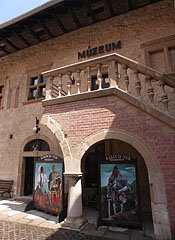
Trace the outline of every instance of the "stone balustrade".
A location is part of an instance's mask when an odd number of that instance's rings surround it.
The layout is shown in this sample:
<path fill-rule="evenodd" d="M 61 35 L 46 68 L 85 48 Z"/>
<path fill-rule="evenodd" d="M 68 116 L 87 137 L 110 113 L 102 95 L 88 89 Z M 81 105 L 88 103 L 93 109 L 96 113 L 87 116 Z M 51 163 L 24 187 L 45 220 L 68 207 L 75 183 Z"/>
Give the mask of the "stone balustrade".
<path fill-rule="evenodd" d="M 163 106 L 165 111 L 168 112 L 169 99 L 165 87 L 166 86 L 172 90 L 175 86 L 175 79 L 168 76 L 149 67 L 142 65 L 137 62 L 125 57 L 115 53 L 104 56 L 80 62 L 66 66 L 47 71 L 42 73 L 42 76 L 47 79 L 46 96 L 46 100 L 55 98 L 59 98 L 68 97 L 71 95 L 80 94 L 92 91 L 92 78 L 95 79 L 96 83 L 98 87 L 98 91 L 102 90 L 103 86 L 102 82 L 104 82 L 103 75 L 108 76 L 106 80 L 108 83 L 108 87 L 115 87 L 139 99 L 144 101 L 146 98 L 146 102 L 157 107 L 156 103 L 155 92 L 159 92 L 160 100 Z"/>

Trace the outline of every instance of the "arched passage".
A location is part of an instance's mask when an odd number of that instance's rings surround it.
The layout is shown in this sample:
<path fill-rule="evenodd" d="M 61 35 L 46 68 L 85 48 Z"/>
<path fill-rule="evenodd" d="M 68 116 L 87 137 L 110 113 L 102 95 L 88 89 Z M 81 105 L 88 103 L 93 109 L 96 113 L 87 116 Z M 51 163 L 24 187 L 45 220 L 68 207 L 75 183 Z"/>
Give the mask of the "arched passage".
<path fill-rule="evenodd" d="M 99 142 L 110 139 L 114 139 L 129 144 L 132 148 L 136 149 L 142 158 L 146 168 L 147 168 L 147 176 L 149 188 L 150 195 L 151 209 L 153 219 L 154 233 L 157 239 L 162 239 L 162 236 L 167 236 L 166 239 L 170 239 L 171 234 L 170 231 L 169 221 L 167 221 L 168 217 L 167 204 L 165 191 L 165 187 L 163 175 L 161 174 L 160 167 L 159 163 L 154 154 L 154 153 L 146 143 L 141 139 L 131 133 L 127 133 L 123 131 L 103 129 L 87 137 L 77 148 L 78 150 L 76 154 L 77 159 L 82 160 L 84 155 L 91 147 Z M 164 214 L 164 218 L 162 218 L 162 213 Z"/>
<path fill-rule="evenodd" d="M 128 181 L 130 181 L 131 191 L 125 193 L 126 197 L 126 202 L 123 207 L 124 209 L 120 221 L 127 225 L 128 221 L 128 216 L 131 212 L 135 212 L 139 210 L 138 217 L 138 222 L 147 235 L 154 235 L 150 196 L 148 176 L 147 168 L 145 164 L 144 160 L 138 151 L 129 144 L 120 140 L 108 139 L 97 143 L 90 147 L 83 157 L 82 162 L 82 172 L 84 173 L 83 182 L 83 205 L 86 209 L 87 207 L 98 216 L 97 211 L 102 213 L 100 203 L 102 203 L 102 194 L 100 195 L 100 190 L 99 186 L 102 184 L 101 180 L 104 176 L 100 175 L 100 170 L 99 168 L 101 163 L 104 162 L 106 156 L 124 155 L 130 157 L 131 159 L 135 159 L 137 170 L 137 183 L 133 181 L 133 177 L 136 177 L 135 171 L 131 173 L 131 166 L 128 162 L 124 164 L 121 162 L 117 165 L 121 168 L 122 172 L 128 176 Z M 106 193 L 103 197 L 104 206 L 105 204 L 107 209 L 104 209 L 104 214 L 108 217 L 107 201 L 108 201 Z M 134 192 L 137 184 L 137 193 L 133 197 L 131 192 Z M 136 199 L 139 200 L 139 205 L 138 210 L 136 210 Z M 127 166 L 129 170 L 124 172 L 124 168 L 121 166 Z M 131 224 L 136 224 L 135 220 L 132 216 Z M 118 164 L 114 160 L 111 166 Z M 118 203 L 118 209 L 120 214 L 121 214 L 120 206 Z M 112 214 L 114 217 L 114 211 L 110 205 Z M 117 215 L 113 218 L 114 220 L 120 215 L 116 214 Z M 123 220 L 125 215 L 127 214 L 127 219 Z M 108 174 L 109 169 L 108 171 L 104 174 Z M 133 173 L 133 176 L 130 175 Z M 92 210 L 95 209 L 96 211 Z M 109 168 L 109 162 L 108 165 Z"/>

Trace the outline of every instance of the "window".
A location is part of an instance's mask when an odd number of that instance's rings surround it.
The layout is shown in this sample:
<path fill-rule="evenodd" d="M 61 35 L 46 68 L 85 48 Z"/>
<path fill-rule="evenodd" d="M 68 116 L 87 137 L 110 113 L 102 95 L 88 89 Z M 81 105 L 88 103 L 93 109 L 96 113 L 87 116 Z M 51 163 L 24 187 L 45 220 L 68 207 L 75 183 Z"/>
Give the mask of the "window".
<path fill-rule="evenodd" d="M 174 62 L 175 56 L 175 35 L 171 35 L 166 37 L 141 44 L 141 48 L 145 48 L 145 60 L 146 64 L 154 69 L 158 70 L 158 71 L 166 73 L 170 75 L 175 76 L 175 60 Z"/>
<path fill-rule="evenodd" d="M 26 144 L 24 148 L 24 152 L 37 151 L 35 150 L 40 151 L 50 151 L 50 149 L 49 144 L 45 141 L 41 139 L 35 139 L 31 141 Z"/>
<path fill-rule="evenodd" d="M 3 97 L 4 86 L 0 86 L 0 107 L 2 107 L 2 103 Z"/>
<path fill-rule="evenodd" d="M 27 100 L 33 100 L 43 98 L 45 97 L 46 83 L 46 79 L 41 76 L 34 76 L 29 79 L 29 87 Z"/>

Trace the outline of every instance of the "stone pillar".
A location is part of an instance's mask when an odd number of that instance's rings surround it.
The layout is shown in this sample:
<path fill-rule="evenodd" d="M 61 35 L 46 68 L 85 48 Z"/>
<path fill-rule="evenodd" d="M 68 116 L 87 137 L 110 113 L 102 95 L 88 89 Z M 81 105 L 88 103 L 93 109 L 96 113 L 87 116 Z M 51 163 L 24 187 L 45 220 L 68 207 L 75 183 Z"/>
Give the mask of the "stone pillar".
<path fill-rule="evenodd" d="M 68 202 L 67 217 L 61 225 L 64 227 L 67 227 L 75 229 L 79 229 L 88 221 L 82 218 L 82 176 L 82 174 L 78 174 L 72 173 L 74 174 L 64 174 L 68 176 L 69 182 Z"/>

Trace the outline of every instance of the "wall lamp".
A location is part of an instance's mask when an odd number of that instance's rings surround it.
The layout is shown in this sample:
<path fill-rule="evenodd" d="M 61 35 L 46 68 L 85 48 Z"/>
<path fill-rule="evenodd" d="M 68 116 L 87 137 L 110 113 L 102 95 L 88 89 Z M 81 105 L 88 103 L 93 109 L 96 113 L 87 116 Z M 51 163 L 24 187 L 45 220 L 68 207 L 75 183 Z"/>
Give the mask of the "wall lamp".
<path fill-rule="evenodd" d="M 33 132 L 34 130 L 37 134 L 40 130 L 39 123 L 39 118 L 38 120 L 36 116 L 36 125 L 33 129 Z"/>

